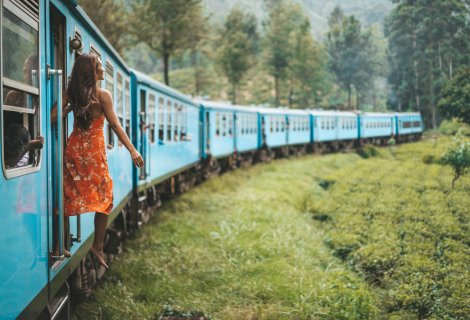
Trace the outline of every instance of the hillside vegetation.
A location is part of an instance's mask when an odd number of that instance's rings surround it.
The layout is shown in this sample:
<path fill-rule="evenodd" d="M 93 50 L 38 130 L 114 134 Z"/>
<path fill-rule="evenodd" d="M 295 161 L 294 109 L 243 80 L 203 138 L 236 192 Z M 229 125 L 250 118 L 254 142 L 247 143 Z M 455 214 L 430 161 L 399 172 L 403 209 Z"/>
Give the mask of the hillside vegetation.
<path fill-rule="evenodd" d="M 353 1 L 335 0 L 312 1 L 310 0 L 298 0 L 293 1 L 303 6 L 305 15 L 310 18 L 313 33 L 316 39 L 321 40 L 324 36 L 328 29 L 327 19 L 336 6 L 341 6 L 345 13 L 349 15 L 355 15 L 366 25 L 376 24 L 383 25 L 383 20 L 391 10 L 394 4 L 389 0 L 357 0 Z M 211 20 L 217 24 L 221 24 L 229 13 L 232 8 L 236 6 L 242 9 L 255 14 L 260 22 L 267 18 L 267 11 L 265 8 L 264 1 L 260 0 L 255 1 L 249 0 L 228 1 L 222 0 L 204 0 L 205 10 L 211 16 Z"/>
<path fill-rule="evenodd" d="M 451 190 L 452 172 L 448 167 L 423 163 L 423 157 L 431 155 L 439 157 L 445 152 L 449 143 L 449 138 L 439 138 L 393 148 L 368 151 L 373 157 L 365 159 L 354 153 L 304 157 L 277 161 L 231 172 L 201 185 L 188 193 L 169 202 L 160 211 L 157 217 L 126 245 L 125 252 L 114 261 L 105 281 L 94 292 L 92 298 L 77 306 L 73 319 L 109 318 L 136 319 L 158 319 L 163 310 L 200 311 L 214 319 L 462 319 L 470 313 L 468 291 L 470 278 L 468 268 L 470 264 L 469 237 L 470 177 L 464 176 Z"/>

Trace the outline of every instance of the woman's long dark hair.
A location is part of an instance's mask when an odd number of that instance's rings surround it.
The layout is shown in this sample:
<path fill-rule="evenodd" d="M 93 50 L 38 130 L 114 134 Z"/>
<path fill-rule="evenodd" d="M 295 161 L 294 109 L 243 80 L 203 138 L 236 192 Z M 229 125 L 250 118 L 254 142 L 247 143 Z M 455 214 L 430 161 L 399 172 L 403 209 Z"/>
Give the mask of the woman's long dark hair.
<path fill-rule="evenodd" d="M 74 114 L 76 123 L 78 127 L 84 130 L 88 130 L 92 121 L 91 108 L 95 103 L 98 103 L 97 94 L 97 85 L 96 76 L 98 64 L 99 61 L 97 56 L 91 53 L 89 54 L 83 54 L 76 58 L 73 68 L 70 83 L 67 90 L 67 96 Z"/>

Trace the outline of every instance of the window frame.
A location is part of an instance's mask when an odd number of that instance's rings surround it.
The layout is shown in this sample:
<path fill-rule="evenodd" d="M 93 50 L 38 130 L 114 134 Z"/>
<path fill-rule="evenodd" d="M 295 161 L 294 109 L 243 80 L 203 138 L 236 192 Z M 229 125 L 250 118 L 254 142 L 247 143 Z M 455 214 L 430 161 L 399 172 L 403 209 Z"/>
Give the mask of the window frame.
<path fill-rule="evenodd" d="M 41 36 L 42 36 L 39 19 L 36 20 L 18 7 L 13 3 L 7 0 L 4 0 L 0 5 L 0 13 L 2 16 L 2 22 L 0 25 L 1 38 L 0 45 L 1 54 L 0 73 L 2 80 L 2 86 L 0 94 L 2 101 L 0 108 L 1 115 L 0 120 L 0 137 L 2 144 L 1 151 L 1 156 L 2 168 L 5 179 L 11 179 L 38 172 L 42 169 L 42 150 L 36 150 L 35 162 L 19 168 L 7 168 L 5 163 L 4 140 L 4 111 L 21 113 L 24 121 L 25 116 L 33 115 L 34 118 L 33 123 L 35 130 L 34 134 L 38 136 L 43 136 L 42 131 L 42 118 L 41 114 L 42 110 L 41 96 L 42 88 L 40 75 L 38 75 L 38 84 L 37 88 L 22 83 L 3 76 L 3 64 L 4 60 L 3 53 L 3 10 L 7 10 L 19 19 L 37 32 L 38 73 L 40 69 L 40 53 L 42 49 Z M 4 99 L 3 95 L 4 87 L 8 87 L 14 89 L 18 89 L 31 95 L 35 95 L 37 99 L 37 106 L 32 113 L 30 109 L 11 106 L 7 106 L 3 104 Z M 35 137 L 30 134 L 30 139 L 37 138 Z"/>

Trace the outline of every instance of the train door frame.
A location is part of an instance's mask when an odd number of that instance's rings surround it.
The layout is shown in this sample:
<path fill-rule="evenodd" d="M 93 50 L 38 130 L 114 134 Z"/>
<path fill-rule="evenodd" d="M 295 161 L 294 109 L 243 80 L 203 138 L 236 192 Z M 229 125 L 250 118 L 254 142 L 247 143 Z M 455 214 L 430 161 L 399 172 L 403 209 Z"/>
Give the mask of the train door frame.
<path fill-rule="evenodd" d="M 138 169 L 139 171 L 138 177 L 141 181 L 146 179 L 149 174 L 149 152 L 148 143 L 149 141 L 146 128 L 148 123 L 147 100 L 147 90 L 140 88 L 139 91 L 139 126 L 140 133 L 139 146 L 139 151 L 143 158 L 145 164 L 142 168 Z"/>
<path fill-rule="evenodd" d="M 54 252 L 58 246 L 60 252 L 61 241 L 63 249 L 70 250 L 71 245 L 70 236 L 70 230 L 68 227 L 68 219 L 64 219 L 62 204 L 58 203 L 63 201 L 63 153 L 65 149 L 68 129 L 67 120 L 61 121 L 58 119 L 62 124 L 61 140 L 58 136 L 58 125 L 50 125 L 51 130 L 50 135 L 51 156 L 50 160 L 52 181 L 51 189 L 52 193 L 52 198 L 50 214 L 50 250 L 51 254 L 50 265 L 52 269 L 58 269 L 64 259 L 58 257 L 54 258 Z M 58 8 L 51 3 L 49 9 L 49 16 L 50 28 L 47 34 L 50 40 L 47 57 L 47 77 L 49 82 L 47 96 L 49 98 L 47 105 L 51 107 L 56 104 L 58 110 L 62 106 L 62 102 L 58 100 L 65 92 L 67 80 L 67 49 L 66 36 L 67 32 L 66 28 L 67 19 L 65 14 Z M 59 139 L 62 143 L 62 159 L 57 159 L 59 156 Z M 59 90 L 57 81 L 60 79 L 61 82 Z M 64 238 L 59 242 L 59 238 Z M 57 217 L 55 212 L 58 212 Z"/>
<path fill-rule="evenodd" d="M 68 220 L 64 218 L 63 197 L 63 157 L 68 134 L 67 120 L 62 120 L 62 99 L 67 83 L 68 56 L 67 49 L 67 15 L 59 7 L 48 1 L 46 9 L 46 30 L 45 34 L 46 44 L 45 48 L 46 70 L 46 84 L 45 88 L 46 102 L 46 108 L 49 115 L 46 119 L 50 122 L 47 127 L 51 129 L 47 134 L 49 138 L 48 168 L 50 179 L 48 188 L 50 189 L 48 217 L 49 229 L 48 235 L 49 253 L 48 287 L 49 294 L 47 307 L 48 313 L 52 318 L 70 315 L 70 289 L 67 282 L 63 283 L 57 283 L 53 281 L 63 265 L 65 258 L 65 249 L 70 250 L 71 242 L 70 230 Z M 51 121 L 51 110 L 55 103 L 57 111 L 57 123 L 53 125 Z M 76 227 L 79 228 L 79 222 Z M 79 243 L 79 235 L 77 237 Z"/>

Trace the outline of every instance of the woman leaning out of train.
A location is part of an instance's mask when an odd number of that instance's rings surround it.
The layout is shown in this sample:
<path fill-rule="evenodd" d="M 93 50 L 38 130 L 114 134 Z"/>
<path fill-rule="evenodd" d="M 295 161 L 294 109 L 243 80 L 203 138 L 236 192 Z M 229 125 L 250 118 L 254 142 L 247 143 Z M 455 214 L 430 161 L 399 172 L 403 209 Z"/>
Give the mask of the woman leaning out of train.
<path fill-rule="evenodd" d="M 100 60 L 95 54 L 82 54 L 77 58 L 73 67 L 70 83 L 64 96 L 62 103 L 64 118 L 70 110 L 74 115 L 74 126 L 66 146 L 64 156 L 64 215 L 67 217 L 95 211 L 94 223 L 95 227 L 94 240 L 90 251 L 104 268 L 108 268 L 104 257 L 103 244 L 109 215 L 113 206 L 113 184 L 108 169 L 103 128 L 105 118 L 122 143 L 127 148 L 134 163 L 138 167 L 143 167 L 144 163 L 143 158 L 133 145 L 123 129 L 113 108 L 112 96 L 109 91 L 98 86 L 100 80 L 104 80 L 104 70 Z M 52 111 L 52 120 L 57 119 L 57 110 L 55 107 Z M 70 252 L 65 254 L 70 256 Z"/>

